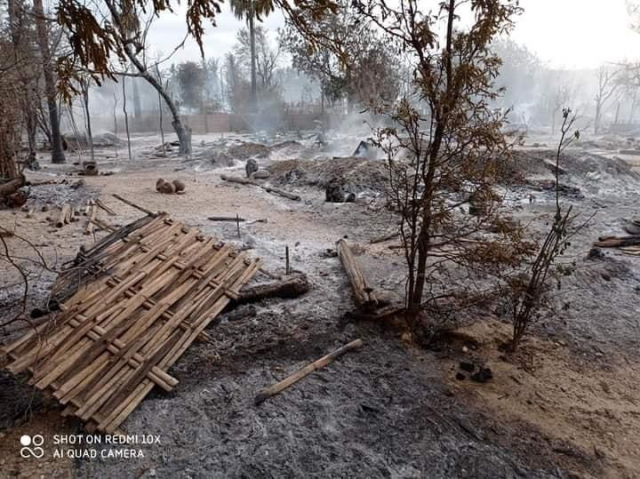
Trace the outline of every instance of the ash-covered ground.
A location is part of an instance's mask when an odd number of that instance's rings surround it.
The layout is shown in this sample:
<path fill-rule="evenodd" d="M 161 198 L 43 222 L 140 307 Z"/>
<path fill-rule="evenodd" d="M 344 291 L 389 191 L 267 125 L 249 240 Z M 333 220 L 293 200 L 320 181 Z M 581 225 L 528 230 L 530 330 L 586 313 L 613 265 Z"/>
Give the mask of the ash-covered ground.
<path fill-rule="evenodd" d="M 358 260 L 375 286 L 404 294 L 404 260 L 400 250 L 388 248 L 399 240 L 370 244 L 370 240 L 392 232 L 398 220 L 384 205 L 385 167 L 373 150 L 353 156 L 363 137 L 305 134 L 271 138 L 252 135 L 195 135 L 192 159 L 179 159 L 172 145 L 160 149 L 158 136 L 135 137 L 132 163 L 122 146 L 102 146 L 97 153 L 100 172 L 113 174 L 84 178 L 84 185 L 75 187 L 79 165 L 51 166 L 41 157 L 42 170 L 28 174 L 32 182 L 68 179 L 68 184 L 32 186 L 28 205 L 37 213 L 30 219 L 21 211 L 0 211 L 0 221 L 37 246 L 52 267 L 44 272 L 32 264 L 35 285 L 29 292 L 29 309 L 40 307 L 61 263 L 73 257 L 80 245 L 90 243 L 82 221 L 57 229 L 45 218 L 52 213 L 41 211 L 69 200 L 83 205 L 87 198 L 100 198 L 118 214 L 99 216 L 114 225 L 126 224 L 141 214 L 111 197 L 114 192 L 151 210 L 167 212 L 210 235 L 237 244 L 265 260 L 267 270 L 283 274 L 285 246 L 290 246 L 292 267 L 307 274 L 312 285 L 310 292 L 294 300 L 273 299 L 232 309 L 208 330 L 213 341 L 194 344 L 170 372 L 181 382 L 171 395 L 155 390 L 123 424 L 127 433 L 160 435 L 161 444 L 143 447 L 145 458 L 122 460 L 48 460 L 38 465 L 17 456 L 19 435 L 40 430 L 45 434 L 82 432 L 81 425 L 60 420 L 56 404 L 44 401 L 18 380 L 2 374 L 0 393 L 0 471 L 8 477 L 57 471 L 60 477 L 470 477 L 635 477 L 640 467 L 640 409 L 638 350 L 640 339 L 640 258 L 609 249 L 588 257 L 594 241 L 606 234 L 623 234 L 624 221 L 639 215 L 640 179 L 632 167 L 634 159 L 617 153 L 628 147 L 628 138 L 595 139 L 563 153 L 563 204 L 572 206 L 586 222 L 561 261 L 568 272 L 519 354 L 507 357 L 498 349 L 508 335 L 508 318 L 499 302 L 452 316 L 445 325 L 451 332 L 425 348 L 408 341 L 392 325 L 345 320 L 345 314 L 354 309 L 349 284 L 335 252 L 335 242 L 342 237 L 357 245 Z M 547 184 L 554 176 L 542 160 L 554 158 L 553 143 L 548 139 L 518 150 L 514 167 L 525 181 L 500 187 L 504 212 L 529 225 L 531 236 L 542 237 L 552 219 L 554 194 Z M 357 337 L 366 344 L 257 407 L 252 403 L 256 392 Z M 269 176 L 261 182 L 302 196 L 300 203 L 278 197 L 259 188 L 222 182 L 220 174 L 243 176 L 248 159 L 254 159 Z M 484 385 L 456 378 L 460 360 L 491 367 L 495 378 Z M 10 287 L 2 290 L 5 317 L 21 303 L 20 282 L 2 265 Z M 326 203 L 326 185 L 338 179 L 357 195 L 354 203 Z M 187 187 L 184 195 L 163 195 L 154 190 L 157 177 L 183 180 Z M 207 221 L 208 216 L 237 216 L 268 221 L 242 225 L 239 238 L 235 224 Z M 33 255 L 32 247 L 14 237 L 11 243 L 22 259 Z M 2 342 L 18 337 L 23 330 L 9 329 Z M 459 276 L 452 288 L 465 288 L 465 277 Z"/>

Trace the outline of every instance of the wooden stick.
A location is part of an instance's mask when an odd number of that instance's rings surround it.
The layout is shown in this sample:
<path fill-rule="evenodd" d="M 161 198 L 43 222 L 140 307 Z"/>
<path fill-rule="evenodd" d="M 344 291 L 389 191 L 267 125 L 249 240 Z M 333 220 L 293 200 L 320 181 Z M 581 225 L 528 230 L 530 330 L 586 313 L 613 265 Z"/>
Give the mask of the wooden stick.
<path fill-rule="evenodd" d="M 155 217 L 157 216 L 157 214 L 152 212 L 149 210 L 130 201 L 124 198 L 117 194 L 112 194 L 112 196 L 128 205 L 141 211 L 145 213 L 150 216 Z"/>
<path fill-rule="evenodd" d="M 248 221 L 244 218 L 241 218 L 236 215 L 236 217 L 217 216 L 209 217 L 208 216 L 208 220 L 212 221 L 221 222 L 243 222 Z"/>
<path fill-rule="evenodd" d="M 61 209 L 55 224 L 57 228 L 59 228 L 63 227 L 66 223 L 66 219 L 68 215 L 68 213 L 70 209 L 70 205 L 68 203 L 63 205 Z"/>
<path fill-rule="evenodd" d="M 352 286 L 355 301 L 357 305 L 366 309 L 375 309 L 379 303 L 373 290 L 368 284 L 365 277 L 355 259 L 348 243 L 343 238 L 337 242 L 338 255 Z"/>
<path fill-rule="evenodd" d="M 108 207 L 99 199 L 95 199 L 95 201 L 96 205 L 105 211 L 111 216 L 115 216 L 116 214 L 112 209 Z"/>
<path fill-rule="evenodd" d="M 113 232 L 118 231 L 118 228 L 104 221 L 97 218 L 93 218 L 95 219 L 89 220 L 91 221 L 101 229 L 106 231 L 110 231 Z"/>
<path fill-rule="evenodd" d="M 313 362 L 289 376 L 285 379 L 263 390 L 257 394 L 254 400 L 255 405 L 259 405 L 267 399 L 275 395 L 304 378 L 313 372 L 331 363 L 337 358 L 347 352 L 361 347 L 364 342 L 360 339 L 356 339 L 325 356 Z"/>
<path fill-rule="evenodd" d="M 211 217 L 208 217 L 208 220 L 218 222 L 246 222 L 247 225 L 257 223 L 267 223 L 268 221 L 266 218 L 253 220 L 247 220 L 249 219 L 227 216 L 215 216 Z"/>
<path fill-rule="evenodd" d="M 288 244 L 285 248 L 286 264 L 285 270 L 285 274 L 288 275 L 290 274 L 290 266 L 289 249 Z"/>
<path fill-rule="evenodd" d="M 275 188 L 264 185 L 252 180 L 241 178 L 224 175 L 221 175 L 221 179 L 225 181 L 246 185 L 256 186 L 270 193 L 274 193 L 294 201 L 300 201 L 301 197 L 297 195 Z"/>
<path fill-rule="evenodd" d="M 237 233 L 239 239 L 241 237 L 240 228 L 240 219 L 238 215 L 236 213 L 236 219 Z"/>

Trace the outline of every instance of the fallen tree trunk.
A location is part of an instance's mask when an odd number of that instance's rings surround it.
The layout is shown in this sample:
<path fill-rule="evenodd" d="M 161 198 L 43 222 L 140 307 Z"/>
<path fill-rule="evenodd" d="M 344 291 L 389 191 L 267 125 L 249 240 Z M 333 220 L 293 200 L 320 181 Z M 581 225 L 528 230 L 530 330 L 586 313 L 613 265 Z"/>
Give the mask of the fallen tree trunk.
<path fill-rule="evenodd" d="M 263 390 L 257 394 L 254 400 L 255 405 L 259 405 L 267 399 L 276 395 L 285 389 L 299 381 L 315 371 L 331 363 L 337 358 L 347 352 L 361 347 L 363 343 L 362 339 L 357 339 L 343 346 L 329 354 L 319 359 L 299 370 L 285 379 Z"/>
<path fill-rule="evenodd" d="M 4 183 L 0 184 L 0 199 L 5 197 L 16 193 L 18 189 L 25 185 L 25 180 L 26 182 L 24 175 L 19 177 L 11 180 Z"/>
<path fill-rule="evenodd" d="M 636 236 L 618 237 L 613 236 L 600 238 L 598 242 L 594 243 L 594 246 L 606 248 L 607 247 L 619 247 L 640 245 L 640 235 Z"/>
<path fill-rule="evenodd" d="M 281 298 L 294 298 L 302 295 L 309 291 L 310 287 L 307 277 L 304 273 L 296 273 L 283 280 L 262 284 L 241 290 L 237 301 L 235 302 L 240 304 L 260 301 L 264 299 L 276 297 Z"/>
<path fill-rule="evenodd" d="M 337 242 L 337 247 L 338 255 L 343 266 L 351 283 L 352 288 L 355 301 L 358 306 L 367 310 L 371 310 L 376 309 L 379 304 L 373 289 L 368 284 L 365 277 L 355 259 L 348 243 L 343 238 Z"/>
<path fill-rule="evenodd" d="M 294 201 L 300 201 L 301 197 L 297 195 L 275 188 L 264 185 L 252 180 L 224 175 L 221 175 L 221 179 L 228 182 L 236 183 L 246 185 L 256 186 L 270 193 L 274 193 Z"/>

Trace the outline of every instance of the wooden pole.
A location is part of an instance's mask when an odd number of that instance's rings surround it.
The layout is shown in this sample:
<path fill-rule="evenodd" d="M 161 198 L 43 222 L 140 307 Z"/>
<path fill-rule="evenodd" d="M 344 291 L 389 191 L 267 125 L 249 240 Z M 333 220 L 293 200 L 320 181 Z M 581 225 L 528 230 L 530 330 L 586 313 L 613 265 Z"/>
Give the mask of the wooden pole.
<path fill-rule="evenodd" d="M 212 221 L 221 222 L 236 222 L 240 221 L 241 222 L 245 222 L 246 220 L 245 218 L 241 218 L 236 215 L 236 217 L 230 217 L 232 216 L 227 217 L 221 216 L 216 216 L 208 217 L 208 220 Z"/>
<path fill-rule="evenodd" d="M 88 235 L 93 233 L 94 229 L 96 216 L 97 212 L 97 207 L 92 201 L 90 217 L 85 229 L 84 234 Z"/>
<path fill-rule="evenodd" d="M 336 359 L 347 352 L 353 350 L 360 348 L 363 344 L 362 339 L 356 339 L 325 356 L 313 362 L 281 381 L 263 390 L 257 394 L 254 400 L 255 405 L 259 405 L 267 399 L 276 395 L 285 389 L 299 381 L 315 371 L 331 363 Z"/>
<path fill-rule="evenodd" d="M 290 264 L 289 249 L 288 244 L 285 248 L 286 262 L 285 274 L 288 275 L 290 274 Z"/>
<path fill-rule="evenodd" d="M 60 211 L 60 212 L 55 224 L 57 228 L 61 228 L 62 227 L 67 223 L 66 219 L 70 210 L 70 204 L 66 203 L 68 204 L 64 204 Z"/>
<path fill-rule="evenodd" d="M 301 197 L 297 195 L 275 188 L 264 185 L 252 180 L 241 178 L 224 175 L 221 175 L 221 179 L 228 182 L 236 183 L 246 185 L 256 186 L 268 192 L 276 194 L 295 201 L 301 201 Z"/>
<path fill-rule="evenodd" d="M 240 219 L 238 215 L 236 213 L 236 220 L 237 232 L 238 238 L 241 238 L 240 227 Z"/>

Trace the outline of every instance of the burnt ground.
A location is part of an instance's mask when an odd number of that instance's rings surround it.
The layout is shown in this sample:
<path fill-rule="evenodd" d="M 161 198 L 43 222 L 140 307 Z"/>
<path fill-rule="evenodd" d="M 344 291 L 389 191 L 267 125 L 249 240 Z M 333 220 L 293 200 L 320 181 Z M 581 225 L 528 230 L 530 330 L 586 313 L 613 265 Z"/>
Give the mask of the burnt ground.
<path fill-rule="evenodd" d="M 380 180 L 378 164 L 354 159 L 348 172 L 331 156 L 348 156 L 353 146 L 342 138 L 335 144 L 348 146 L 327 151 L 311 146 L 311 138 L 268 150 L 233 139 L 204 138 L 192 161 L 154 157 L 151 139 L 139 139 L 138 161 L 131 165 L 104 152 L 100 170 L 116 172 L 111 176 L 85 178 L 86 185 L 73 190 L 71 185 L 33 186 L 31 204 L 38 212 L 31 220 L 21 212 L 0 211 L 0 220 L 37 245 L 56 268 L 90 239 L 82 234 L 83 220 L 58 230 L 49 225 L 40 207 L 68 198 L 81 203 L 89 197 L 99 197 L 119 213 L 114 218 L 101 211 L 102 220 L 124 225 L 140 214 L 109 196 L 116 192 L 152 210 L 162 210 L 221 239 L 237 243 L 264 259 L 269 271 L 283 272 L 285 245 L 291 246 L 293 268 L 306 272 L 313 287 L 304 297 L 241 306 L 223 315 L 221 323 L 208 329 L 213 342 L 194 344 L 170 372 L 181 382 L 171 394 L 154 391 L 123 425 L 129 434 L 160 434 L 161 445 L 145 446 L 143 459 L 52 459 L 50 445 L 43 462 L 18 458 L 18 439 L 23 433 L 49 435 L 82 432 L 81 425 L 60 419 L 59 408 L 14 378 L 0 375 L 0 476 L 129 477 L 634 477 L 640 468 L 640 406 L 638 356 L 639 331 L 640 259 L 614 250 L 604 251 L 604 258 L 586 258 L 594 239 L 607 233 L 621 234 L 623 221 L 637 214 L 640 182 L 626 164 L 580 150 L 570 152 L 562 182 L 581 191 L 564 197 L 586 219 L 597 213 L 577 235 L 562 261 L 568 274 L 518 355 L 506 356 L 498 348 L 508 337 L 508 319 L 499 303 L 449 318 L 452 332 L 427 348 L 418 346 L 391 325 L 342 320 L 352 306 L 348 283 L 337 258 L 330 254 L 338 238 L 346 237 L 358 245 L 358 259 L 377 286 L 403 293 L 402 255 L 387 247 L 395 241 L 372 245 L 369 240 L 393 229 L 395 218 L 380 206 L 374 188 Z M 504 189 L 504 208 L 514 217 L 531 224 L 531 234 L 541 236 L 552 215 L 551 192 L 523 185 Z M 253 404 L 255 393 L 356 337 L 366 344 L 257 407 Z M 273 184 L 303 196 L 300 203 L 276 197 L 258 189 L 221 182 L 219 173 L 244 175 L 244 160 L 254 155 L 261 167 L 271 167 Z M 355 204 L 324 203 L 323 177 L 340 174 L 359 187 Z M 537 150 L 517 163 L 529 182 L 549 181 L 551 173 L 538 162 L 551 153 Z M 494 379 L 484 384 L 456 379 L 461 360 L 491 367 Z M 188 185 L 185 196 L 159 195 L 153 188 L 158 177 L 182 179 Z M 207 222 L 206 216 L 237 214 L 249 219 L 268 218 L 268 222 L 243 225 L 239 239 L 234 224 Z M 35 283 L 28 307 L 39 306 L 55 274 L 44 271 Z M 70 165 L 30 174 L 32 180 L 62 178 L 77 169 Z M 17 286 L 3 291 L 4 315 L 12 311 L 20 292 Z M 32 254 L 28 246 L 14 238 L 12 243 L 21 256 Z M 20 331 L 9 331 L 3 342 L 19 335 Z M 291 157 L 304 159 L 286 166 Z"/>

